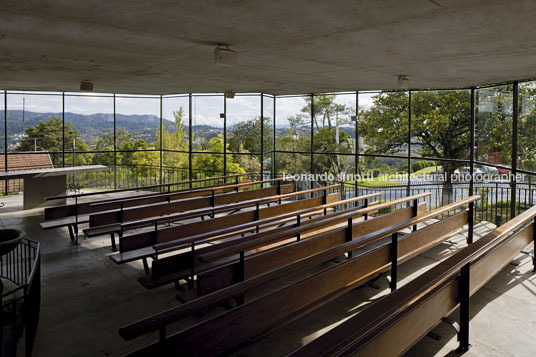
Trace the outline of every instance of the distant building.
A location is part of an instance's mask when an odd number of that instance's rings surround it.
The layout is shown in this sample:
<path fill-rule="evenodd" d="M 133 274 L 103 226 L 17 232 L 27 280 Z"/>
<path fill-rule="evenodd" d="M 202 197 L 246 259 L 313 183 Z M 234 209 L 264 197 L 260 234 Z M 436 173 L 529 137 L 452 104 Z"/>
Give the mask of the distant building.
<path fill-rule="evenodd" d="M 7 157 L 8 159 L 7 168 L 7 172 L 39 169 L 54 168 L 52 161 L 48 152 L 32 152 L 30 153 L 22 152 L 20 153 L 8 153 Z M 8 192 L 17 192 L 22 190 L 22 179 L 17 179 L 15 180 L 9 180 L 8 187 Z M 4 172 L 6 171 L 4 158 L 0 162 L 0 172 Z M 0 183 L 0 192 L 4 192 L 5 188 L 5 182 L 3 179 Z"/>

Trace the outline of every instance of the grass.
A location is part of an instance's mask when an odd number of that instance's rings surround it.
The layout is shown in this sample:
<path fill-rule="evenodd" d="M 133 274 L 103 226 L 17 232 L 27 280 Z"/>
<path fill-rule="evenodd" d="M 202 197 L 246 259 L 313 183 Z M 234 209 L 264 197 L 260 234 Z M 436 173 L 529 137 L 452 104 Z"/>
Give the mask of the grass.
<path fill-rule="evenodd" d="M 415 175 L 424 174 L 430 174 L 435 171 L 442 169 L 442 167 L 440 166 L 431 166 L 422 169 L 412 173 Z"/>
<path fill-rule="evenodd" d="M 404 185 L 398 182 L 392 180 L 386 179 L 379 180 L 381 179 L 377 177 L 376 178 L 359 180 L 358 182 L 358 186 L 363 187 L 395 187 L 404 186 Z M 349 184 L 353 185 L 356 181 L 350 181 L 346 183 Z"/>

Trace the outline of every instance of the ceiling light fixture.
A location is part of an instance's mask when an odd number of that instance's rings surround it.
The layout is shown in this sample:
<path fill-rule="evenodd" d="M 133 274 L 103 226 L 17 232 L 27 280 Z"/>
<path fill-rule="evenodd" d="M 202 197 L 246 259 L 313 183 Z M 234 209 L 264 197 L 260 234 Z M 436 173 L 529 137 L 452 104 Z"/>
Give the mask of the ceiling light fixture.
<path fill-rule="evenodd" d="M 82 80 L 80 83 L 80 90 L 83 91 L 93 91 L 94 84 L 93 83 L 93 82 L 86 80 Z"/>
<path fill-rule="evenodd" d="M 224 65 L 231 66 L 236 65 L 238 54 L 238 53 L 230 49 L 228 45 L 223 44 L 219 44 L 216 48 L 214 52 L 215 58 L 215 63 L 219 65 Z"/>
<path fill-rule="evenodd" d="M 410 82 L 409 78 L 405 75 L 399 75 L 398 78 L 398 88 L 408 90 L 410 86 Z"/>

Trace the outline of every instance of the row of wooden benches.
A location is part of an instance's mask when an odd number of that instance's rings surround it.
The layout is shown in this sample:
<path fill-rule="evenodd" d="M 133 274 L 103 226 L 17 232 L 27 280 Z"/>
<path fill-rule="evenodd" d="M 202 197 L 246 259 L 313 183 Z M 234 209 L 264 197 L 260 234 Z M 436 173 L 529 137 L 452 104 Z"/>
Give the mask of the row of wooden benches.
<path fill-rule="evenodd" d="M 128 340 L 156 330 L 160 331 L 160 341 L 132 353 L 138 355 L 154 353 L 197 355 L 210 355 L 227 353 L 321 306 L 381 273 L 389 272 L 391 291 L 397 291 L 397 268 L 399 264 L 446 240 L 467 225 L 472 229 L 472 217 L 468 209 L 479 196 L 474 196 L 428 212 L 425 202 L 417 203 L 430 194 L 421 194 L 381 203 L 368 201 L 379 197 L 378 193 L 342 200 L 334 193 L 327 193 L 337 185 L 293 193 L 291 185 L 283 185 L 277 179 L 262 182 L 276 185 L 262 189 L 251 189 L 257 182 L 248 182 L 214 188 L 208 195 L 209 209 L 186 204 L 189 200 L 206 204 L 206 192 L 198 191 L 204 200 L 192 199 L 197 193 L 190 190 L 188 198 L 179 195 L 164 201 L 155 201 L 174 192 L 149 196 L 157 206 L 173 204 L 184 211 L 177 213 L 162 207 L 155 215 L 123 222 L 126 204 L 136 208 L 130 212 L 144 212 L 152 208 L 134 206 L 135 199 L 113 201 L 90 205 L 94 207 L 121 207 L 113 213 L 120 222 L 112 221 L 119 236 L 119 253 L 110 256 L 115 263 L 120 264 L 142 259 L 146 274 L 138 279 L 146 288 L 152 288 L 185 280 L 190 290 L 177 296 L 185 304 L 121 328 L 119 334 Z M 168 325 L 231 300 L 236 299 L 238 306 L 232 310 L 174 334 L 167 333 Z M 163 224 L 207 215 L 210 219 L 173 226 Z M 417 225 L 438 217 L 445 219 L 417 230 Z M 309 355 L 316 349 L 307 346 L 295 353 Z M 126 235 L 126 230 L 148 226 L 152 228 Z M 333 266 L 325 263 L 343 255 L 345 259 Z M 216 189 L 232 189 L 233 193 L 216 193 Z M 259 194 L 264 189 L 267 196 L 247 200 Z M 284 282 L 290 275 L 295 280 L 291 285 Z M 216 213 L 230 212 L 228 216 L 216 217 Z M 137 213 L 127 213 L 127 219 L 137 217 Z M 151 270 L 148 265 L 147 258 L 153 258 Z M 302 195 L 301 200 L 285 201 Z M 251 190 L 238 192 L 241 186 Z M 321 196 L 302 198 L 316 193 Z M 245 302 L 245 295 L 254 298 Z M 225 326 L 234 326 L 225 332 Z M 268 205 L 277 201 L 276 207 Z M 411 206 L 400 208 L 411 202 Z"/>
<path fill-rule="evenodd" d="M 390 268 L 392 278 L 391 289 L 396 289 L 396 266 L 401 262 L 444 240 L 468 223 L 468 211 L 463 211 L 429 227 L 416 231 L 400 238 L 398 233 L 402 230 L 464 206 L 478 198 L 472 197 L 430 212 L 425 212 L 425 203 L 416 202 L 429 194 L 421 194 L 389 202 L 337 212 L 322 216 L 307 224 L 296 222 L 294 226 L 281 227 L 217 243 L 211 246 L 177 254 L 154 261 L 151 275 L 140 279 L 148 288 L 163 282 L 169 282 L 189 274 L 191 278 L 196 277 L 196 296 L 186 304 L 121 329 L 121 335 L 127 340 L 154 330 L 160 330 L 161 341 L 142 352 L 154 349 L 169 351 L 170 341 L 180 337 L 166 338 L 165 330 L 167 325 L 193 313 L 236 297 L 241 303 L 245 294 L 250 291 L 311 268 L 346 253 L 349 259 L 340 265 L 343 270 L 331 274 L 320 281 L 313 279 L 313 284 L 328 288 L 326 292 L 310 292 L 319 299 L 313 303 L 320 306 L 332 298 L 326 298 L 340 289 L 346 289 L 349 281 L 360 282 Z M 239 334 L 210 336 L 210 340 L 220 347 L 215 348 L 211 341 L 207 350 L 199 351 L 196 343 L 184 344 L 177 351 L 174 343 L 171 350 L 183 353 L 188 350 L 192 353 L 224 353 L 277 326 L 311 304 L 311 296 L 298 296 L 300 291 L 310 293 L 302 286 L 295 286 L 288 293 L 298 305 L 291 307 L 281 303 L 280 288 L 263 298 L 243 316 L 239 313 L 236 321 L 223 319 L 222 324 L 244 324 Z M 356 218 L 412 200 L 413 206 L 363 221 Z M 257 318 L 250 320 L 251 314 L 262 313 L 256 310 L 267 311 L 268 316 L 263 316 L 262 323 L 257 324 Z M 347 277 L 334 284 L 329 279 L 339 277 L 339 272 L 347 271 Z M 363 278 L 355 280 L 356 276 L 350 277 L 360 265 Z M 253 302 L 249 302 L 229 312 L 232 316 Z M 221 330 L 222 325 L 209 323 L 207 329 Z M 254 251 L 267 245 L 270 249 L 259 252 Z M 276 248 L 272 246 L 274 242 L 285 242 Z M 354 200 L 363 200 L 372 198 L 365 196 Z M 379 259 L 378 266 L 370 263 Z M 354 262 L 344 270 L 347 262 Z M 393 246 L 397 247 L 393 256 Z M 281 307 L 285 312 L 279 313 Z"/>
<path fill-rule="evenodd" d="M 162 223 L 215 214 L 219 212 L 242 209 L 255 204 L 268 204 L 286 197 L 282 194 L 289 193 L 294 189 L 290 184 L 282 185 L 280 179 L 253 182 L 249 181 L 231 185 L 209 187 L 200 189 L 184 190 L 162 193 L 151 193 L 129 198 L 116 198 L 77 204 L 79 203 L 45 209 L 45 220 L 41 225 L 43 229 L 50 229 L 68 227 L 71 239 L 75 242 L 79 224 L 89 223 L 89 228 L 85 230 L 86 235 L 91 237 L 110 233 L 112 245 L 115 251 L 115 234 L 122 235 L 124 230 Z M 259 189 L 249 189 L 254 186 L 259 186 Z M 268 184 L 275 186 L 261 188 Z M 189 210 L 189 213 L 178 214 Z M 275 199 L 274 195 L 282 196 Z"/>
<path fill-rule="evenodd" d="M 314 310 L 383 272 L 390 272 L 392 293 L 354 317 L 294 353 L 296 355 L 312 356 L 357 353 L 361 355 L 399 355 L 405 351 L 459 304 L 466 316 L 460 320 L 466 330 L 460 332 L 462 348 L 467 346 L 468 298 L 535 238 L 533 219 L 536 214 L 536 208 L 531 209 L 458 253 L 412 282 L 397 290 L 397 266 L 447 239 L 471 222 L 470 211 L 464 208 L 480 198 L 476 195 L 427 212 L 423 203 L 415 205 L 420 197 L 411 197 L 415 206 L 355 223 L 354 212 L 341 214 L 348 219 L 344 226 L 336 225 L 314 232 L 308 238 L 298 236 L 312 227 L 303 227 L 290 233 L 295 238 L 292 243 L 250 255 L 258 260 L 248 265 L 245 252 L 253 246 L 234 247 L 239 257 L 230 279 L 225 280 L 225 264 L 210 270 L 210 274 L 223 274 L 211 280 L 212 284 L 204 285 L 204 273 L 197 273 L 198 296 L 184 304 L 121 328 L 119 333 L 127 341 L 153 331 L 159 331 L 159 341 L 133 352 L 132 355 L 162 354 L 167 355 L 218 355 L 228 353 Z M 238 299 L 240 305 L 228 311 L 174 333 L 168 333 L 168 326 L 194 314 L 203 312 L 230 299 Z M 404 230 L 454 211 L 459 212 L 406 234 L 400 234 Z M 207 256 L 217 259 L 227 255 L 215 247 L 211 247 L 212 254 Z M 346 259 L 335 264 L 325 263 L 343 255 Z M 361 209 L 361 213 L 381 208 L 377 205 Z M 207 254 L 200 254 L 197 259 L 205 262 Z M 279 232 L 266 231 L 267 235 L 277 236 Z M 333 218 L 328 215 L 320 218 L 326 222 Z M 225 251 L 231 246 L 223 244 L 220 250 Z M 295 277 L 292 283 L 285 282 L 291 276 Z M 254 295 L 244 302 L 245 294 Z M 262 295 L 253 294 L 261 288 Z"/>

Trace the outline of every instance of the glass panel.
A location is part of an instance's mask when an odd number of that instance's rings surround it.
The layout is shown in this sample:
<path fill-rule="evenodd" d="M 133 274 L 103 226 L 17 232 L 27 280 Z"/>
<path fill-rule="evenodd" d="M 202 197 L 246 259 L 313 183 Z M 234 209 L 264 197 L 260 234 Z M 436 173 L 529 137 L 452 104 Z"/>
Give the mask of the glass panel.
<path fill-rule="evenodd" d="M 479 182 L 475 184 L 475 194 L 481 195 L 481 199 L 475 202 L 475 213 L 476 222 L 483 221 L 487 221 L 499 226 L 510 219 L 510 213 L 511 191 L 508 179 L 511 171 L 499 167 L 499 174 L 505 178 L 486 182 Z M 529 185 L 519 184 L 519 186 L 522 190 L 517 189 L 515 193 L 519 196 L 516 199 L 516 206 L 520 205 L 519 200 L 525 200 L 524 194 L 530 195 L 525 188 Z"/>
<path fill-rule="evenodd" d="M 257 174 L 261 171 L 260 155 L 244 153 L 237 153 L 233 154 L 227 153 L 227 161 L 232 160 L 233 167 L 227 167 L 227 174 L 230 175 L 234 173 L 245 172 Z M 228 157 L 231 156 L 231 159 Z"/>
<path fill-rule="evenodd" d="M 318 152 L 341 153 L 348 153 L 355 152 L 355 122 L 352 118 L 355 114 L 355 104 L 356 98 L 355 94 L 316 94 L 314 97 L 314 118 L 313 122 L 314 134 L 313 152 Z"/>
<path fill-rule="evenodd" d="M 384 154 L 407 153 L 408 129 L 408 111 L 409 97 L 407 92 L 384 92 L 382 93 L 365 93 L 359 95 L 360 114 L 359 117 L 359 134 L 363 139 L 362 145 L 360 144 L 360 151 L 369 154 Z"/>
<path fill-rule="evenodd" d="M 511 166 L 512 130 L 512 85 L 478 89 L 476 96 L 476 108 L 477 112 L 476 123 L 476 139 L 475 143 L 476 149 L 475 156 L 478 161 L 507 166 Z"/>
<path fill-rule="evenodd" d="M 109 166 L 108 170 L 101 172 L 84 173 L 73 175 L 68 175 L 67 180 L 67 186 L 69 190 L 75 190 L 84 189 L 85 191 L 94 190 L 96 191 L 101 190 L 111 190 L 115 188 L 113 161 L 113 153 L 77 153 L 75 161 L 77 162 L 83 159 L 84 161 L 95 165 L 100 164 Z M 72 158 L 69 159 L 72 163 Z"/>
<path fill-rule="evenodd" d="M 436 158 L 469 159 L 471 111 L 471 94 L 469 90 L 461 90 L 457 91 L 421 91 L 412 93 L 412 156 L 422 156 Z"/>
<path fill-rule="evenodd" d="M 8 152 L 34 152 L 38 151 L 42 152 L 49 153 L 52 161 L 55 166 L 61 166 L 61 155 L 63 138 L 62 125 L 62 96 L 55 94 L 17 93 L 8 93 L 7 128 Z M 13 157 L 12 163 L 18 166 L 16 157 Z M 28 163 L 27 169 L 31 169 L 34 163 Z"/>
<path fill-rule="evenodd" d="M 91 150 L 100 151 L 113 151 L 114 146 L 113 127 L 113 97 L 108 95 L 73 95 L 65 94 L 65 142 L 64 146 L 65 154 L 65 165 L 69 166 L 73 164 L 73 149 L 80 154 L 75 155 L 75 163 L 93 163 L 93 154 L 82 154 L 87 151 Z M 106 153 L 101 155 L 99 160 L 102 164 L 112 167 L 114 163 L 113 157 L 113 153 Z"/>
<path fill-rule="evenodd" d="M 263 137 L 264 145 L 264 153 L 268 153 L 274 150 L 274 115 L 274 97 L 266 95 L 263 95 L 263 114 L 262 114 L 264 121 Z"/>
<path fill-rule="evenodd" d="M 265 180 L 272 178 L 274 175 L 273 170 L 273 166 L 272 164 L 274 159 L 275 153 L 271 153 L 263 156 L 263 165 L 262 163 L 263 168 L 263 174 L 262 179 Z"/>
<path fill-rule="evenodd" d="M 159 138 L 160 124 L 160 97 L 134 96 L 116 96 L 116 146 L 117 150 L 160 150 Z"/>
<path fill-rule="evenodd" d="M 348 155 L 324 154 L 313 154 L 313 173 L 318 174 L 325 174 L 334 176 L 334 181 L 339 181 L 339 177 L 344 181 L 345 175 L 354 175 L 355 165 L 355 156 L 350 154 Z"/>
<path fill-rule="evenodd" d="M 310 173 L 311 163 L 311 156 L 308 154 L 297 154 L 293 153 L 277 152 L 275 158 L 276 158 L 275 167 L 277 176 L 281 176 L 283 173 L 292 174 Z"/>
<path fill-rule="evenodd" d="M 518 168 L 529 171 L 536 171 L 536 86 L 536 82 L 533 81 L 519 84 L 519 107 L 518 130 L 518 145 L 517 149 L 518 153 L 517 164 L 518 162 Z"/>
<path fill-rule="evenodd" d="M 289 151 L 310 152 L 311 148 L 310 127 L 311 123 L 310 116 L 310 112 L 311 96 L 299 96 L 297 97 L 277 97 L 276 102 L 276 150 L 281 151 Z"/>
<path fill-rule="evenodd" d="M 174 167 L 188 168 L 188 157 L 187 153 L 189 149 L 188 131 L 189 111 L 189 100 L 188 96 L 182 96 L 178 97 L 163 97 L 163 111 L 162 146 L 164 150 L 181 151 L 177 153 L 165 152 L 163 156 L 163 166 L 169 170 Z M 184 177 L 181 175 L 170 172 L 167 178 L 176 177 Z"/>
<path fill-rule="evenodd" d="M 227 125 L 227 135 L 228 151 L 238 153 L 260 153 L 261 149 L 261 127 L 260 123 L 261 111 L 260 105 L 261 97 L 249 95 L 248 96 L 238 95 L 233 99 L 226 99 Z"/>
<path fill-rule="evenodd" d="M 188 174 L 189 174 L 188 161 L 188 157 L 189 157 L 187 152 L 182 152 L 165 151 L 163 154 L 163 160 L 164 164 L 163 169 L 163 179 L 164 183 L 171 183 L 185 181 L 189 181 Z"/>
<path fill-rule="evenodd" d="M 5 130 L 4 124 L 5 120 L 5 109 L 4 111 L 5 100 L 4 91 L 1 91 L 0 94 L 0 127 L 0 152 L 4 154 L 5 146 L 4 148 L 5 142 L 4 143 L 5 138 L 5 134 L 4 130 Z M 4 161 L 4 159 L 2 156 L 1 160 Z M 0 164 L 0 165 L 4 165 L 5 164 Z"/>
<path fill-rule="evenodd" d="M 407 160 L 398 158 L 372 157 L 364 157 L 360 162 L 363 166 L 362 176 L 357 179 L 358 191 L 357 195 L 363 195 L 376 192 L 380 192 L 381 196 L 374 200 L 382 202 L 389 201 L 407 196 L 407 179 L 406 175 L 407 165 Z M 385 214 L 406 206 L 405 204 L 389 207 L 380 211 L 379 214 Z M 355 181 L 351 181 L 346 186 L 355 186 Z M 356 195 L 352 192 L 351 196 Z"/>
<path fill-rule="evenodd" d="M 160 183 L 160 169 L 159 165 L 160 159 L 160 152 L 152 150 L 141 150 L 137 151 L 117 151 L 117 159 L 118 165 L 116 169 L 117 181 L 117 188 L 124 188 L 157 185 Z"/>
<path fill-rule="evenodd" d="M 213 96 L 194 95 L 192 98 L 192 121 L 193 151 L 200 151 L 223 152 L 223 132 L 224 120 L 223 116 L 224 110 L 223 95 Z M 221 146 L 218 139 L 211 142 L 212 139 L 221 135 Z"/>
<path fill-rule="evenodd" d="M 193 175 L 193 179 L 201 179 L 209 177 L 222 176 L 224 175 L 224 154 L 205 153 L 196 153 L 191 156 L 193 156 L 192 167 Z M 227 175 L 231 175 L 235 173 L 243 173 L 245 172 L 238 164 L 234 162 L 234 156 L 228 153 L 227 158 Z"/>

